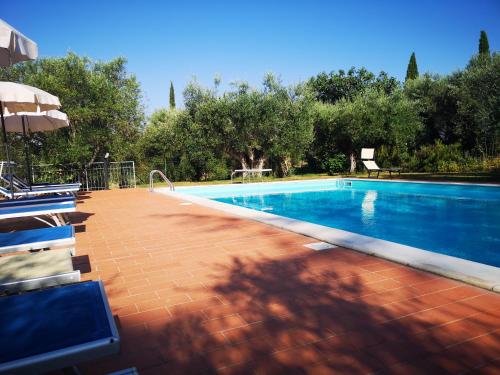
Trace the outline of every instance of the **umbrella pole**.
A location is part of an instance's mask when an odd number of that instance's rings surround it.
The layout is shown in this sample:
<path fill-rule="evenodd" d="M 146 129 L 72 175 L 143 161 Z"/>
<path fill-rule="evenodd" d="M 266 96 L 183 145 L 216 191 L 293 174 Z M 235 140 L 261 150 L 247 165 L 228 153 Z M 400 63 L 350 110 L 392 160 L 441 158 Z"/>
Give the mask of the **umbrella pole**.
<path fill-rule="evenodd" d="M 32 190 L 32 182 L 31 165 L 29 147 L 28 139 L 26 130 L 25 121 L 26 120 L 27 122 L 27 119 L 25 119 L 25 116 L 22 116 L 23 136 L 25 147 L 25 154 L 27 173 L 26 177 L 27 177 L 30 190 L 31 192 Z"/>
<path fill-rule="evenodd" d="M 4 144 L 6 157 L 8 165 L 8 172 L 10 176 L 10 183 L 11 197 L 13 200 L 14 196 L 14 191 L 12 173 L 12 169 L 8 144 L 7 135 L 4 116 L 4 106 L 3 102 L 0 101 L 0 113 L 2 128 Z"/>

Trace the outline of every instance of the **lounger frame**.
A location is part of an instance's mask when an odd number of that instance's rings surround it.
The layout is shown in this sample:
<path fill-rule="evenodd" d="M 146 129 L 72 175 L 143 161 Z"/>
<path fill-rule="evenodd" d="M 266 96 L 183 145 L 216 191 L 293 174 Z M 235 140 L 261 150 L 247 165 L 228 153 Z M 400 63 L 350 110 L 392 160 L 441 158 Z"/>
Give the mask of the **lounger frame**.
<path fill-rule="evenodd" d="M 401 174 L 401 168 L 380 168 L 377 164 L 374 159 L 374 148 L 363 148 L 361 151 L 361 160 L 364 166 L 368 173 L 368 178 L 370 178 L 372 172 L 377 172 L 377 178 L 379 178 L 380 172 L 389 172 L 390 178 L 392 178 L 392 172 Z M 369 162 L 373 163 L 372 167 L 368 166 Z"/>

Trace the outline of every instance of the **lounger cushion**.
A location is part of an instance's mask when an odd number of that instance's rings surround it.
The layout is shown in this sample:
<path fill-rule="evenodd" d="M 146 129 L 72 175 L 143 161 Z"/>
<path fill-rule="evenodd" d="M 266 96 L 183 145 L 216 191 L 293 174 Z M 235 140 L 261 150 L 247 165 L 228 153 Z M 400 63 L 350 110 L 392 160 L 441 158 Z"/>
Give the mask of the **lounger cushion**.
<path fill-rule="evenodd" d="M 361 159 L 370 160 L 374 159 L 374 149 L 372 148 L 363 148 L 361 151 Z"/>
<path fill-rule="evenodd" d="M 0 257 L 0 284 L 16 282 L 23 280 L 52 276 L 72 272 L 73 270 L 73 265 L 71 257 L 71 250 L 67 249 L 62 250 L 42 251 L 37 253 L 13 255 Z"/>
<path fill-rule="evenodd" d="M 368 170 L 380 170 L 380 169 L 376 163 L 374 161 L 370 160 L 363 160 L 363 163 Z"/>
<path fill-rule="evenodd" d="M 6 297 L 0 297 L 0 357 L 0 371 L 13 372 L 12 368 L 28 370 L 27 368 L 36 373 L 73 365 L 82 360 L 88 360 L 119 351 L 119 339 L 114 322 L 107 306 L 107 300 L 101 282 L 84 282 L 70 285 Z"/>
<path fill-rule="evenodd" d="M 71 246 L 75 243 L 74 234 L 74 228 L 70 225 L 64 225 L 66 226 L 53 227 L 19 231 L 6 233 L 0 233 L 0 253 L 4 253 L 18 251 L 23 251 L 36 250 L 44 248 L 67 246 Z"/>

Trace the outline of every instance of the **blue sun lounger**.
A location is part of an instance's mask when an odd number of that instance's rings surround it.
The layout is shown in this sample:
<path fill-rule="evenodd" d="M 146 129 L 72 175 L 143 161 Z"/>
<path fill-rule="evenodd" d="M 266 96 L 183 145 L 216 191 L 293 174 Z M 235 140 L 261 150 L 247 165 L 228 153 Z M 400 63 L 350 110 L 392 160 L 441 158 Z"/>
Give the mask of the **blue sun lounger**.
<path fill-rule="evenodd" d="M 31 190 L 41 189 L 46 188 L 64 188 L 71 192 L 77 192 L 81 187 L 81 183 L 37 183 L 31 185 Z M 13 185 L 16 189 L 21 191 L 26 190 L 30 190 L 30 186 L 23 180 L 17 176 L 13 174 L 12 177 L 12 181 Z M 11 175 L 2 175 L 1 178 L 3 180 L 9 185 L 11 180 Z"/>
<path fill-rule="evenodd" d="M 0 254 L 4 254 L 16 252 L 37 250 L 51 248 L 73 248 L 75 244 L 74 229 L 71 225 L 17 231 L 6 233 L 0 233 Z M 72 255 L 74 255 L 74 250 L 72 250 Z"/>
<path fill-rule="evenodd" d="M 120 345 L 120 338 L 110 310 L 104 288 L 100 281 L 85 282 L 0 298 L 0 359 L 0 373 L 41 373 L 75 366 L 79 363 L 118 353 Z"/>
<path fill-rule="evenodd" d="M 79 191 L 79 187 L 52 186 L 47 186 L 45 187 L 41 187 L 34 189 L 25 188 L 21 189 L 17 189 L 17 191 L 12 192 L 8 189 L 4 187 L 0 187 L 0 194 L 9 199 L 14 198 L 36 196 L 48 194 L 69 194 L 74 195 Z"/>
<path fill-rule="evenodd" d="M 54 226 L 46 220 L 41 218 L 41 216 L 47 216 L 54 221 L 55 225 L 58 226 L 65 225 L 68 220 L 63 216 L 67 213 L 76 211 L 76 205 L 74 201 L 51 202 L 28 205 L 12 206 L 4 206 L 0 207 L 0 220 L 5 219 L 27 217 L 32 217 L 49 225 L 50 226 Z"/>
<path fill-rule="evenodd" d="M 11 192 L 10 190 L 0 186 L 0 194 L 9 199 L 14 198 L 35 196 L 47 194 L 74 194 L 79 190 L 75 188 L 69 189 L 70 188 L 54 187 L 47 187 L 41 188 L 34 190 L 24 189 L 19 191 Z"/>

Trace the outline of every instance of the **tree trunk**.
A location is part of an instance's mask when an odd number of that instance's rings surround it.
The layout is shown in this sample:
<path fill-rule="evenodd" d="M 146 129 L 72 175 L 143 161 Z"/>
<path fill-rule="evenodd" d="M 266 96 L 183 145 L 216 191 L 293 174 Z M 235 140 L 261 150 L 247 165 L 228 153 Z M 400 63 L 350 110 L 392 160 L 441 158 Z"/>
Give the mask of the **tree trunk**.
<path fill-rule="evenodd" d="M 90 161 L 88 162 L 87 167 L 90 167 L 91 164 L 95 162 L 95 160 L 97 157 L 100 150 L 100 147 L 98 146 L 96 146 L 94 150 L 93 154 Z"/>
<path fill-rule="evenodd" d="M 262 158 L 259 158 L 255 164 L 254 170 L 255 169 L 259 169 L 257 170 L 263 169 L 263 167 L 265 162 L 265 158 L 264 157 L 260 157 Z M 262 177 L 262 173 L 260 172 L 256 175 L 258 175 L 258 177 Z"/>
<path fill-rule="evenodd" d="M 240 155 L 240 160 L 242 168 L 243 169 L 250 169 L 246 159 L 246 156 L 243 154 Z M 243 178 L 247 177 L 247 173 L 245 172 L 243 172 L 242 175 Z"/>
<path fill-rule="evenodd" d="M 353 174 L 356 172 L 356 156 L 354 152 L 351 152 L 350 155 L 350 173 Z"/>
<path fill-rule="evenodd" d="M 255 158 L 255 155 L 252 149 L 248 149 L 248 155 L 242 154 L 239 155 L 239 160 L 241 164 L 242 169 L 262 169 L 267 158 L 263 157 Z M 248 176 L 248 173 L 243 172 L 243 176 L 246 177 Z M 255 174 L 259 177 L 263 174 L 260 173 Z"/>
<path fill-rule="evenodd" d="M 290 158 L 289 157 L 285 157 L 280 163 L 280 168 L 281 170 L 280 177 L 283 177 L 288 176 L 292 167 L 292 163 Z"/>

